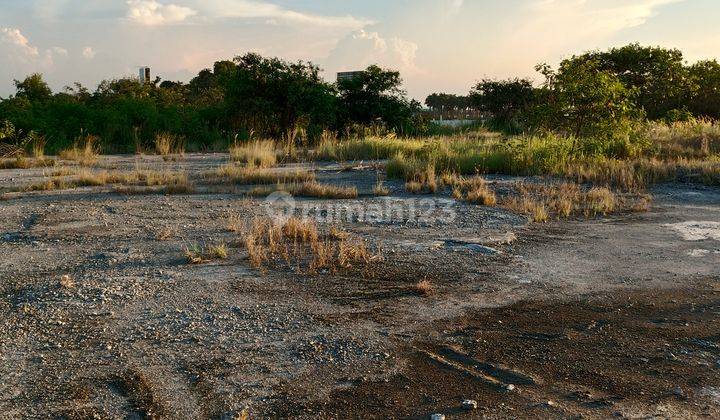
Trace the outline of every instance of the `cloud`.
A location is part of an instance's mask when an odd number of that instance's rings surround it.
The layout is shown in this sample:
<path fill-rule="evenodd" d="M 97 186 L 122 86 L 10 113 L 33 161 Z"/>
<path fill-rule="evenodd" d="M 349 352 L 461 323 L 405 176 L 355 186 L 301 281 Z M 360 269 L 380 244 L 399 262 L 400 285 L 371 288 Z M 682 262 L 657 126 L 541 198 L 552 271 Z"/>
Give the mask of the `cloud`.
<path fill-rule="evenodd" d="M 127 16 L 129 20 L 139 24 L 151 26 L 173 24 L 183 22 L 188 18 L 197 14 L 197 11 L 188 7 L 171 4 L 166 5 L 153 0 L 127 0 L 128 9 Z"/>
<path fill-rule="evenodd" d="M 370 65 L 375 64 L 394 69 L 399 70 L 405 74 L 417 74 L 421 72 L 416 63 L 417 52 L 419 48 L 416 43 L 396 37 L 385 39 L 376 32 L 368 32 L 362 29 L 352 33 L 340 41 L 330 53 L 324 64 L 328 71 L 337 71 L 360 70 Z"/>
<path fill-rule="evenodd" d="M 204 8 L 211 17 L 224 18 L 261 19 L 269 24 L 290 23 L 326 27 L 336 27 L 357 30 L 373 23 L 369 20 L 357 18 L 350 15 L 342 16 L 327 16 L 290 10 L 277 5 L 265 2 L 250 0 L 205 0 L 200 7 Z"/>
<path fill-rule="evenodd" d="M 93 48 L 88 46 L 83 49 L 82 52 L 83 57 L 89 60 L 93 59 L 95 57 L 96 53 L 93 49 Z"/>
<path fill-rule="evenodd" d="M 642 25 L 655 14 L 658 7 L 665 5 L 685 1 L 683 0 L 538 0 L 531 4 L 530 11 L 534 18 L 535 26 L 556 25 L 549 28 L 560 28 L 576 36 L 607 36 L 622 30 Z"/>
<path fill-rule="evenodd" d="M 13 47 L 20 53 L 28 57 L 36 57 L 40 55 L 38 49 L 30 44 L 28 39 L 23 35 L 19 29 L 15 28 L 0 28 L 0 40 L 4 43 Z"/>
<path fill-rule="evenodd" d="M 67 57 L 68 55 L 68 50 L 64 48 L 60 47 L 53 47 L 50 51 L 54 54 L 60 56 Z"/>

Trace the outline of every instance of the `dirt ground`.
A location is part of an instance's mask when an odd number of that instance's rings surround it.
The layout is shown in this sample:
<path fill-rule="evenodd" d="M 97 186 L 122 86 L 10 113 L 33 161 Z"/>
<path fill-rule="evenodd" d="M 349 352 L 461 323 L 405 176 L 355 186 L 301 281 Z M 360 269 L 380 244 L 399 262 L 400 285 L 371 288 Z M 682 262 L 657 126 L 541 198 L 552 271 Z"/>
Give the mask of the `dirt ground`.
<path fill-rule="evenodd" d="M 338 165 L 315 165 L 320 181 L 359 187 L 360 197 L 352 200 L 298 200 L 314 214 L 324 209 L 417 204 L 420 217 L 400 216 L 376 222 L 347 217 L 340 227 L 365 240 L 384 255 L 372 275 L 350 272 L 304 274 L 291 269 L 254 270 L 227 224 L 231 214 L 248 221 L 267 212 L 266 200 L 244 198 L 241 190 L 198 189 L 193 195 L 120 194 L 105 186 L 65 191 L 3 194 L 0 204 L 0 414 L 1 418 L 241 418 L 244 412 L 252 418 L 426 418 L 437 412 L 452 418 L 720 418 L 720 189 L 677 184 L 656 186 L 651 211 L 589 220 L 528 224 L 525 218 L 500 209 L 455 203 L 446 192 L 437 196 L 427 210 L 397 182 L 388 182 L 392 195 L 380 198 L 371 194 L 378 173 L 370 166 L 346 171 Z M 228 158 L 222 155 L 190 155 L 180 162 L 164 162 L 156 157 L 103 157 L 99 168 L 127 169 L 142 168 L 184 170 L 201 185 L 201 173 L 219 166 Z M 192 243 L 208 244 L 220 241 L 230 244 L 229 258 L 198 265 L 187 264 L 182 249 Z M 0 192 L 42 180 L 48 169 L 0 170 Z M 415 284 L 426 278 L 434 287 L 431 295 L 418 294 Z M 498 190 L 514 179 L 490 177 Z M 476 400 L 478 409 L 463 410 L 462 400 Z M 74 281 L 72 288 L 60 285 L 64 274 Z"/>

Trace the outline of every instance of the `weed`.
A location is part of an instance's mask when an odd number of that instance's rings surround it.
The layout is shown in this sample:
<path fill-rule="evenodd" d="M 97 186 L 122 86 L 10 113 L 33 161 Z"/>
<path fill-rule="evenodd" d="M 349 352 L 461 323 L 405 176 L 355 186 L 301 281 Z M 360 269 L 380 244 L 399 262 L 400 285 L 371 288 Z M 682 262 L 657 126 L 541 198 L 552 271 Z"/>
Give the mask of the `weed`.
<path fill-rule="evenodd" d="M 374 195 L 379 197 L 383 196 L 387 196 L 390 194 L 390 190 L 384 185 L 384 181 L 381 179 L 379 177 L 376 183 L 373 188 L 373 193 Z"/>
<path fill-rule="evenodd" d="M 62 288 L 67 289 L 71 289 L 75 287 L 75 281 L 68 275 L 63 275 L 61 278 L 59 283 Z"/>
<path fill-rule="evenodd" d="M 155 149 L 158 154 L 162 156 L 164 160 L 169 160 L 173 154 L 182 156 L 184 153 L 184 143 L 181 138 L 169 133 L 158 133 L 155 138 Z"/>
<path fill-rule="evenodd" d="M 236 144 L 230 147 L 229 152 L 232 161 L 246 164 L 247 167 L 266 168 L 276 166 L 278 153 L 276 150 L 275 143 L 271 140 L 255 141 L 244 145 Z"/>
<path fill-rule="evenodd" d="M 360 240 L 352 240 L 349 234 L 342 233 L 335 227 L 331 228 L 329 233 L 323 235 L 314 222 L 291 218 L 280 225 L 269 219 L 255 219 L 252 224 L 241 233 L 241 242 L 247 251 L 250 264 L 257 269 L 264 269 L 268 266 L 284 265 L 294 270 L 298 269 L 307 273 L 317 273 L 325 270 L 334 272 L 340 269 L 360 269 L 367 266 L 378 257 L 371 254 L 364 242 Z"/>
<path fill-rule="evenodd" d="M 595 213 L 599 213 L 605 215 L 614 211 L 616 204 L 616 195 L 606 187 L 596 187 L 587 192 L 587 201 L 589 205 L 589 210 Z"/>
<path fill-rule="evenodd" d="M 464 200 L 470 203 L 483 205 L 486 206 L 494 206 L 497 202 L 497 198 L 494 192 L 488 186 L 482 178 L 478 177 L 474 181 L 467 184 L 468 190 Z"/>
<path fill-rule="evenodd" d="M 16 158 L 10 159 L 0 160 L 0 169 L 26 169 L 42 167 L 50 167 L 55 166 L 56 163 L 54 159 L 42 158 L 29 159 L 22 156 L 17 156 Z"/>
<path fill-rule="evenodd" d="M 207 255 L 212 259 L 228 259 L 228 249 L 226 243 L 221 243 L 214 245 L 210 246 L 207 251 Z"/>
<path fill-rule="evenodd" d="M 429 296 L 434 292 L 434 288 L 431 282 L 427 279 L 423 279 L 417 283 L 413 286 L 413 291 L 418 294 L 422 296 Z"/>
<path fill-rule="evenodd" d="M 226 259 L 228 256 L 228 249 L 226 244 L 222 243 L 211 245 L 206 247 L 195 242 L 184 247 L 183 254 L 188 264 L 194 264 L 194 265 L 206 263 L 212 260 Z"/>
<path fill-rule="evenodd" d="M 59 153 L 59 155 L 62 159 L 75 161 L 82 166 L 92 166 L 97 162 L 99 155 L 98 137 L 90 135 L 86 135 L 77 139 L 73 146 L 69 149 L 64 150 Z"/>
<path fill-rule="evenodd" d="M 238 185 L 258 185 L 279 184 L 305 182 L 310 182 L 315 180 L 315 174 L 309 171 L 300 169 L 292 170 L 278 170 L 259 168 L 251 168 L 241 167 L 234 165 L 225 165 L 209 175 L 222 179 L 227 182 Z"/>

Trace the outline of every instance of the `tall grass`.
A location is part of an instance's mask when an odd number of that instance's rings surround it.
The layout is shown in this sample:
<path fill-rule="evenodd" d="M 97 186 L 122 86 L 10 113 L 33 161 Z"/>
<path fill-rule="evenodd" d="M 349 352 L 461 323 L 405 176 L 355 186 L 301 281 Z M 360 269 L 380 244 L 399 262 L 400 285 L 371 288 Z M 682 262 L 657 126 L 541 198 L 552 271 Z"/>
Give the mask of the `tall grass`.
<path fill-rule="evenodd" d="M 78 138 L 71 148 L 64 150 L 59 153 L 60 158 L 67 160 L 71 160 L 76 162 L 82 166 L 91 166 L 96 163 L 99 157 L 100 150 L 99 145 L 99 138 L 92 135 L 86 135 Z"/>
<path fill-rule="evenodd" d="M 230 156 L 232 161 L 245 164 L 249 167 L 265 168 L 274 167 L 277 163 L 279 154 L 283 152 L 276 150 L 276 144 L 271 140 L 264 140 L 262 141 L 255 141 L 245 144 L 234 144 L 229 149 Z"/>
<path fill-rule="evenodd" d="M 412 189 L 418 189 L 428 167 L 432 166 L 439 173 L 470 175 L 491 173 L 513 175 L 552 175 L 564 177 L 580 182 L 612 187 L 628 191 L 638 191 L 656 182 L 671 181 L 687 181 L 720 186 L 720 124 L 705 119 L 670 125 L 649 123 L 627 137 L 609 140 L 565 137 L 550 134 L 541 136 L 520 136 L 505 138 L 459 136 L 422 139 L 371 138 L 344 142 L 330 141 L 318 150 L 317 157 L 342 160 L 375 159 L 389 158 L 386 168 L 388 177 L 404 179 Z"/>
<path fill-rule="evenodd" d="M 646 134 L 655 149 L 655 153 L 660 156 L 666 158 L 680 157 L 687 158 L 702 158 L 720 153 L 720 123 L 707 119 L 694 119 L 689 121 L 670 124 L 656 123 L 648 123 Z"/>
<path fill-rule="evenodd" d="M 400 153 L 413 154 L 417 153 L 427 145 L 427 141 L 420 139 L 406 139 L 400 140 L 393 136 L 388 136 L 384 137 L 370 137 L 359 139 L 352 139 L 341 141 L 332 137 L 324 137 L 313 156 L 316 160 L 335 161 L 364 160 L 376 160 L 389 159 Z"/>
<path fill-rule="evenodd" d="M 155 148 L 157 153 L 162 156 L 164 160 L 169 160 L 171 155 L 176 154 L 181 156 L 185 153 L 184 142 L 181 138 L 169 133 L 158 133 L 155 138 Z"/>

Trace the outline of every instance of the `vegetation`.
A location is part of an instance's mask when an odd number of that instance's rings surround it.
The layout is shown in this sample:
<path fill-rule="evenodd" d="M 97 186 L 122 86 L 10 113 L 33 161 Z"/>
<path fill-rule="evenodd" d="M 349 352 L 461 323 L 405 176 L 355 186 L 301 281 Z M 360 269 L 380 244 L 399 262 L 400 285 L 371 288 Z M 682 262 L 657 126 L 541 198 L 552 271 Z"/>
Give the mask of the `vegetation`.
<path fill-rule="evenodd" d="M 387 177 L 405 179 L 407 191 L 433 193 L 441 187 L 443 175 L 454 174 L 465 176 L 492 173 L 519 175 L 557 175 L 577 182 L 630 191 L 639 190 L 656 181 L 678 180 L 720 185 L 720 125 L 713 119 L 720 118 L 720 66 L 715 60 L 686 65 L 680 51 L 634 44 L 605 51 L 593 51 L 563 60 L 556 69 L 542 63 L 536 68 L 545 79 L 538 87 L 526 80 L 482 80 L 465 96 L 433 94 L 425 101 L 432 109 L 480 112 L 490 126 L 504 131 L 506 136 L 488 136 L 486 129 L 444 136 L 422 136 L 432 133 L 416 102 L 407 99 L 399 72 L 371 66 L 355 78 L 331 84 L 320 79 L 318 67 L 306 62 L 295 63 L 250 54 L 215 63 L 212 69 L 203 70 L 187 84 L 159 80 L 143 84 L 130 78 L 102 82 L 93 93 L 79 85 L 54 94 L 38 74 L 16 82 L 17 94 L 0 102 L 0 152 L 5 158 L 0 167 L 17 168 L 53 165 L 53 161 L 44 157 L 46 150 L 86 167 L 95 164 L 100 152 L 154 150 L 167 159 L 189 150 L 220 148 L 229 150 L 232 162 L 207 176 L 220 183 L 266 185 L 279 184 L 307 196 L 353 197 L 355 193 L 319 185 L 310 171 L 273 171 L 278 163 L 301 158 L 338 161 L 387 159 Z M 471 191 L 453 184 L 457 197 L 489 204 L 493 198 L 482 188 Z M 67 180 L 54 180 L 45 187 L 63 187 Z M 387 194 L 383 185 L 377 184 L 375 195 Z"/>
<path fill-rule="evenodd" d="M 285 268 L 311 274 L 323 271 L 336 272 L 342 270 L 363 269 L 380 258 L 371 253 L 362 240 L 354 240 L 348 235 L 330 231 L 323 234 L 315 222 L 291 218 L 283 223 L 277 223 L 269 219 L 256 219 L 240 233 L 240 241 L 247 252 L 251 265 L 258 269 L 264 270 L 268 268 Z"/>
<path fill-rule="evenodd" d="M 266 58 L 252 53 L 228 61 L 216 62 L 212 69 L 203 70 L 187 84 L 169 81 L 144 83 L 131 78 L 103 81 L 93 92 L 79 84 L 54 94 L 39 74 L 32 74 L 22 81 L 16 81 L 16 95 L 0 101 L 0 154 L 7 155 L 6 147 L 14 146 L 16 153 L 26 148 L 34 136 L 44 137 L 49 152 L 54 153 L 73 147 L 79 138 L 84 139 L 90 136 L 98 140 L 97 145 L 103 152 L 123 152 L 156 151 L 165 157 L 184 148 L 189 150 L 226 149 L 228 145 L 244 141 L 254 136 L 303 143 L 319 140 L 325 130 L 338 133 L 363 132 L 365 126 L 373 126 L 378 130 L 412 134 L 420 125 L 416 120 L 419 104 L 408 100 L 401 87 L 402 81 L 398 72 L 371 66 L 360 77 L 335 84 L 326 83 L 320 76 L 320 69 L 309 62 L 288 62 L 275 58 Z"/>

